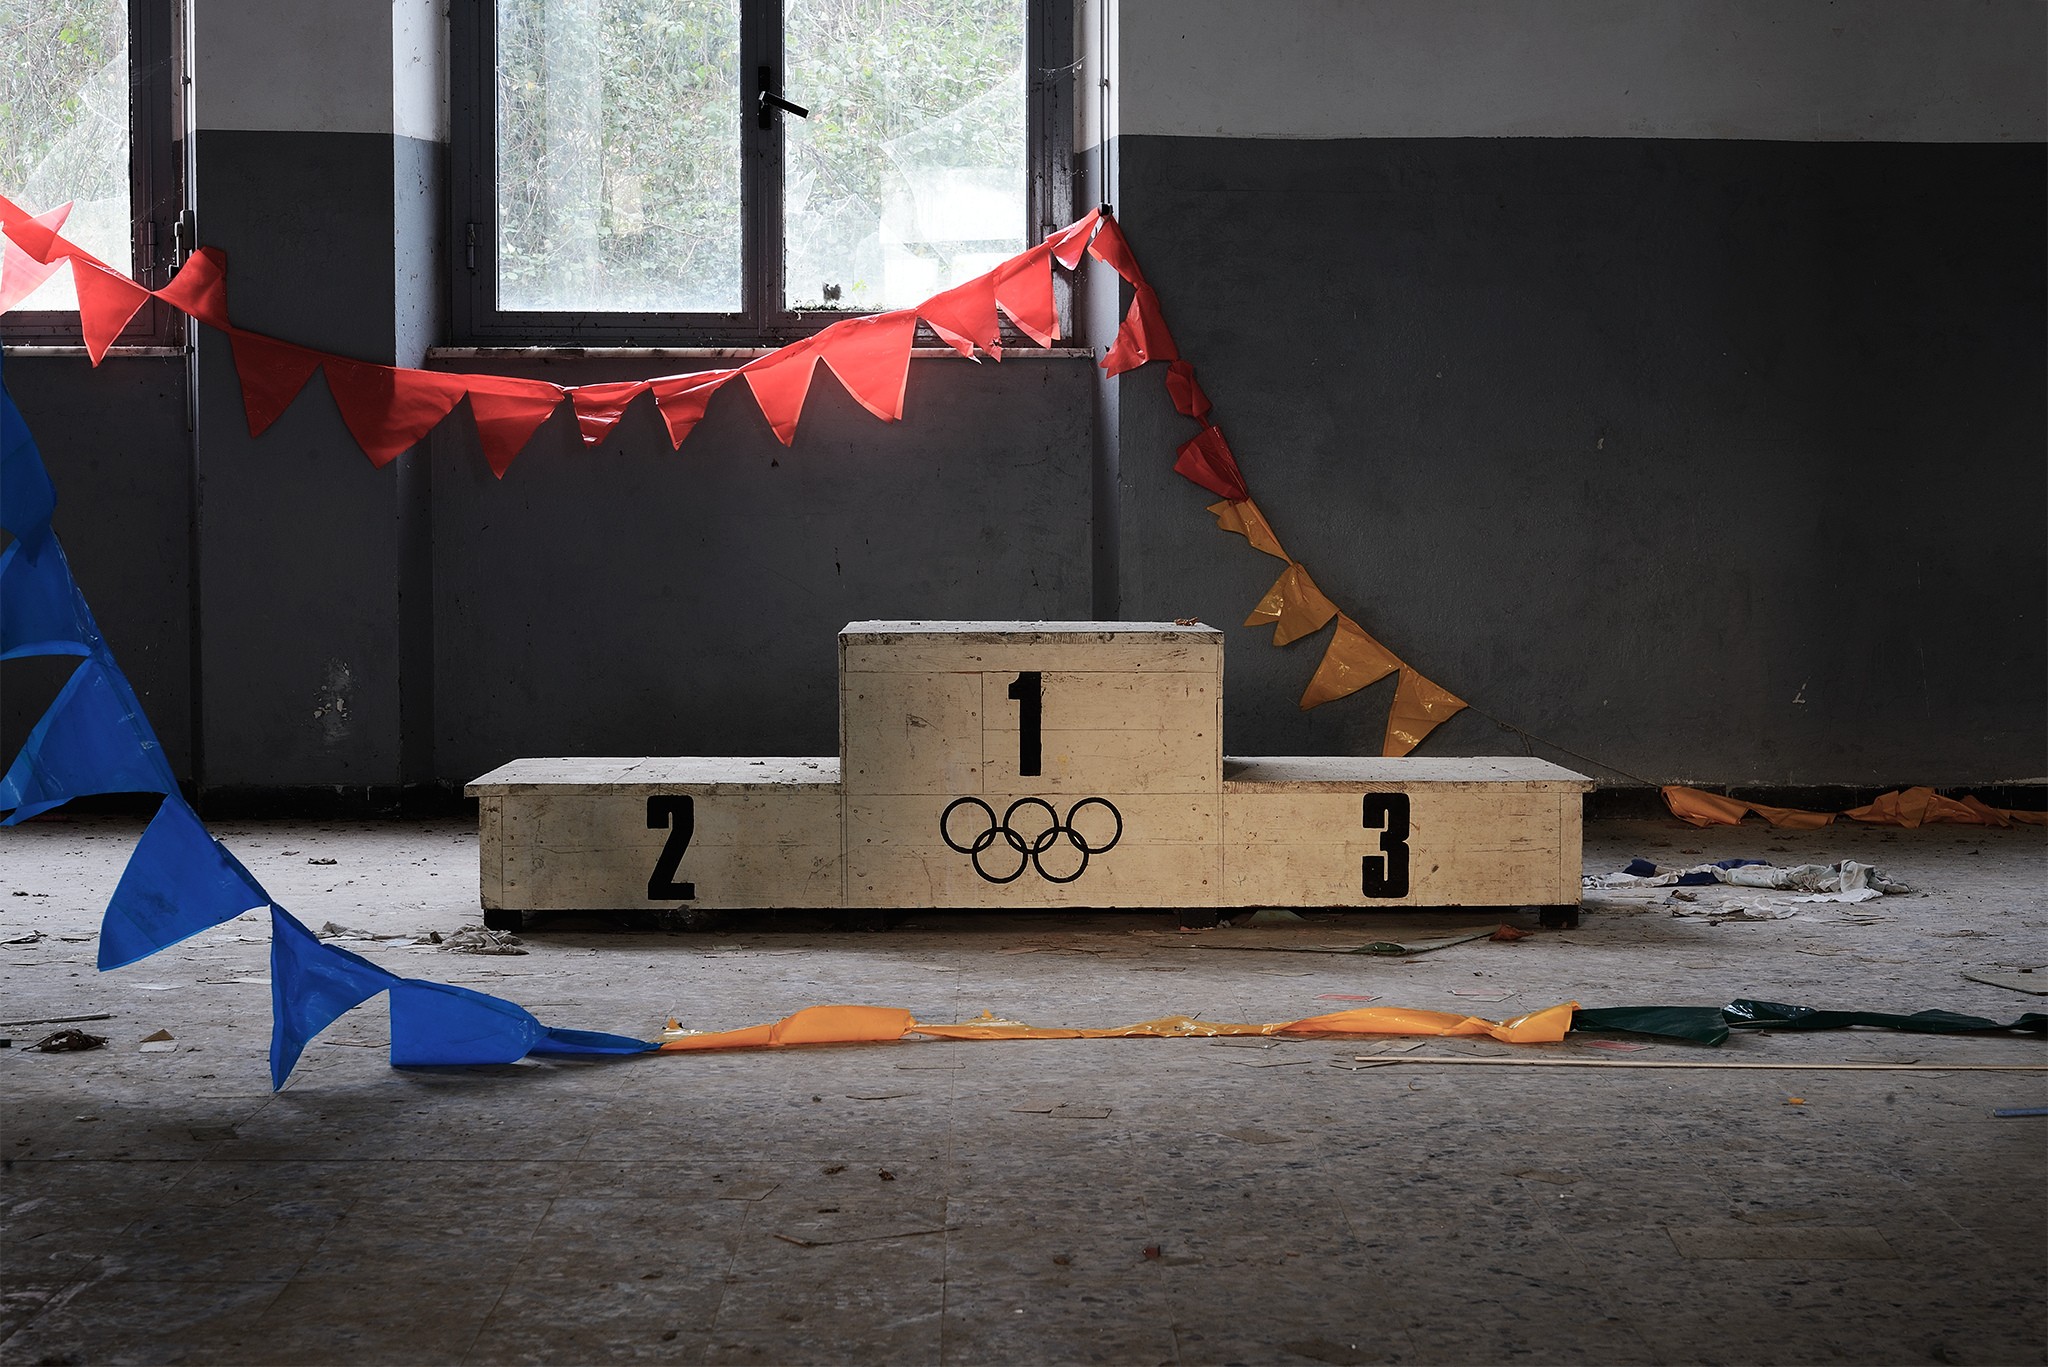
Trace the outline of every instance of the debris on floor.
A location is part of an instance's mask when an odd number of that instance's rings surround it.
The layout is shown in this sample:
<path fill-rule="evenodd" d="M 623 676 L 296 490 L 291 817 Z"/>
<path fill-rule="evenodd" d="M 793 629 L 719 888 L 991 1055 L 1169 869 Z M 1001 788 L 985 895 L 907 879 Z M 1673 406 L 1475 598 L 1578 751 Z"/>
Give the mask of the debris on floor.
<path fill-rule="evenodd" d="M 1911 886 L 1889 877 L 1877 867 L 1848 859 L 1832 865 L 1812 864 L 1782 867 L 1756 860 L 1734 859 L 1685 866 L 1660 865 L 1638 857 L 1618 873 L 1586 875 L 1582 885 L 1589 889 L 1722 885 L 1815 894 L 1800 900 L 1862 902 L 1887 894 L 1904 894 L 1916 891 Z"/>
<path fill-rule="evenodd" d="M 508 932 L 495 930 L 478 925 L 467 925 L 452 934 L 445 936 L 436 936 L 440 949 L 445 952 L 484 955 L 524 955 L 529 952 L 520 938 Z"/>
<path fill-rule="evenodd" d="M 139 1043 L 139 1051 L 145 1053 L 173 1053 L 178 1050 L 174 1037 L 166 1030 L 160 1029 L 145 1037 Z"/>
<path fill-rule="evenodd" d="M 27 1048 L 32 1051 L 48 1053 L 85 1051 L 105 1047 L 107 1039 L 73 1028 L 52 1032 Z"/>
<path fill-rule="evenodd" d="M 1249 934 L 1235 938 L 1227 931 L 1175 942 L 1185 948 L 1216 950 L 1242 950 L 1392 957 L 1414 956 L 1478 940 L 1516 940 L 1530 933 L 1498 923 L 1453 930 L 1440 934 L 1350 943 L 1308 943 L 1279 941 L 1269 935 Z"/>
<path fill-rule="evenodd" d="M 2048 973 L 2037 973 L 2036 967 L 2024 967 L 2013 970 L 1993 969 L 1965 969 L 1961 976 L 1971 981 L 2033 995 L 2048 995 Z"/>

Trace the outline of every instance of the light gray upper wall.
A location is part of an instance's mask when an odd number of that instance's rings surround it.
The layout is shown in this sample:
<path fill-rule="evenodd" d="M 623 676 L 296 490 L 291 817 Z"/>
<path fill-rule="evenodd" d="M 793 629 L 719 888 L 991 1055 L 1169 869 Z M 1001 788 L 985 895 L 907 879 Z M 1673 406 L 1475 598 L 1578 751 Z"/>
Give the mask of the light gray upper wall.
<path fill-rule="evenodd" d="M 441 143 L 448 139 L 446 0 L 322 0 L 318 3 L 280 3 L 276 0 L 192 0 L 192 65 L 195 127 L 207 130 L 392 134 Z"/>
<path fill-rule="evenodd" d="M 1815 141 L 2020 142 L 2048 139 L 2042 61 L 2048 42 L 2048 7 L 2036 0 L 1267 0 L 1084 0 L 1084 10 L 1114 4 L 1109 134 L 1311 139 L 1423 137 L 1620 137 Z M 1085 57 L 1093 55 L 1096 14 L 1078 17 Z M 1084 147 L 1101 136 L 1091 106 L 1077 131 Z M 1091 102 L 1100 68 L 1090 62 L 1081 77 Z"/>

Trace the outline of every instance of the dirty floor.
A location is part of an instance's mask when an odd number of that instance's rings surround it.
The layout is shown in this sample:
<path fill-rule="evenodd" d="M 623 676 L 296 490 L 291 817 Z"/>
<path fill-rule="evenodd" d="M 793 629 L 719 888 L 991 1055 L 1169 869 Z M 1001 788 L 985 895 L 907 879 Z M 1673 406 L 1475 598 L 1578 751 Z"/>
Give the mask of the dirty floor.
<path fill-rule="evenodd" d="M 1993 1118 L 1995 1109 L 2048 1105 L 2048 1073 L 1976 1066 L 2048 1063 L 2040 1038 L 1850 1033 L 1740 1035 L 1718 1050 L 1594 1037 L 1519 1049 L 1486 1041 L 1072 1041 L 890 1045 L 418 1071 L 389 1069 L 382 1002 L 358 1008 L 314 1043 L 284 1091 L 269 1090 L 267 924 L 242 919 L 121 971 L 95 972 L 93 933 L 140 823 L 49 819 L 0 835 L 0 1018 L 101 1015 L 102 1050 L 46 1054 L 24 1049 L 56 1025 L 6 1024 L 0 1060 L 0 1362 L 821 1363 L 2043 1363 L 2048 1344 L 2048 1118 Z M 1501 1017 L 1549 1005 L 1718 1004 L 1737 997 L 1906 1012 L 1934 1006 L 2010 1019 L 2048 1000 L 1963 974 L 2048 980 L 2048 840 L 2041 829 L 1697 830 L 1668 821 L 1594 824 L 1586 868 L 1738 857 L 1873 863 L 1922 891 L 1862 905 L 1803 904 L 1791 920 L 1704 915 L 1664 893 L 1592 894 L 1580 929 L 1389 958 L 1219 948 L 1257 933 L 1291 946 L 1460 929 L 1485 915 L 1318 915 L 1302 926 L 1182 934 L 1171 915 L 913 916 L 884 932 L 738 922 L 687 934 L 558 923 L 529 931 L 525 956 L 477 957 L 393 941 L 349 944 L 393 968 L 510 997 L 552 1024 L 653 1036 L 670 1016 L 699 1029 L 753 1024 L 820 1001 L 903 1005 L 928 1021 L 996 1014 L 1048 1024 L 1107 1025 L 1173 1013 L 1268 1022 L 1380 1002 Z M 474 831 L 455 824 L 242 824 L 215 831 L 300 919 L 396 935 L 477 923 Z M 1793 1063 L 1797 1071 L 1458 1065 L 1440 1057 Z M 1918 1067 L 1827 1071 L 1842 1062 Z"/>

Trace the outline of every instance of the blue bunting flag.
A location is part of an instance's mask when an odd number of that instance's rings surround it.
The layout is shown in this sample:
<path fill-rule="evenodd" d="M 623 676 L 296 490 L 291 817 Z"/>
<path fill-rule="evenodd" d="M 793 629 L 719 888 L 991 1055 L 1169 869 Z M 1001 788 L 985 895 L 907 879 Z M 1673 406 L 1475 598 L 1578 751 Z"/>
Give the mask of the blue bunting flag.
<path fill-rule="evenodd" d="M 0 553 L 0 660 L 41 655 L 92 655 L 98 634 L 73 580 L 59 544 L 53 536 L 46 542 L 46 552 L 32 559 L 25 552 L 24 543 L 16 542 Z"/>
<path fill-rule="evenodd" d="M 0 778 L 0 809 L 15 809 L 0 825 L 12 825 L 79 796 L 104 793 L 177 792 L 177 782 L 129 684 L 112 665 L 90 657 L 82 662 L 28 737 L 5 776 Z"/>
<path fill-rule="evenodd" d="M 191 808 L 174 792 L 168 796 L 140 840 L 106 910 L 100 932 L 98 966 L 103 971 L 124 966 L 250 910 L 267 907 L 272 899 L 243 865 L 209 833 Z"/>

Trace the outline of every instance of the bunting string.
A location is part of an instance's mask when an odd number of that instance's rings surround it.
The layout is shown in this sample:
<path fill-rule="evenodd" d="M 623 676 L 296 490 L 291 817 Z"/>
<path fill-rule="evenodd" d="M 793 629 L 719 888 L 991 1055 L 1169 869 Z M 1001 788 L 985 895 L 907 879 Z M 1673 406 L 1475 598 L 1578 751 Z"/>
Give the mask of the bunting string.
<path fill-rule="evenodd" d="M 1156 294 L 1115 217 L 1100 208 L 986 273 L 935 295 L 913 308 L 845 319 L 736 367 L 634 380 L 563 386 L 540 380 L 434 371 L 364 362 L 240 328 L 228 316 L 225 257 L 217 248 L 199 248 L 162 290 L 147 289 L 61 235 L 69 205 L 36 216 L 0 195 L 0 314 L 65 264 L 73 271 L 85 347 L 95 367 L 139 308 L 155 297 L 228 336 L 251 437 L 262 435 L 320 372 L 347 429 L 374 467 L 390 464 L 466 403 L 486 463 L 500 479 L 536 432 L 566 402 L 584 444 L 602 443 L 643 395 L 651 397 L 677 450 L 701 421 L 714 394 L 741 379 L 779 441 L 792 444 L 818 365 L 823 364 L 861 407 L 885 423 L 902 419 L 910 356 L 920 324 L 962 357 L 1002 360 L 1002 318 L 1041 347 L 1056 343 L 1059 323 L 1051 267 L 1079 270 L 1085 256 L 1106 265 L 1130 289 L 1131 303 L 1100 365 L 1111 377 L 1159 361 L 1171 401 L 1198 429 L 1176 450 L 1175 472 L 1224 501 L 1210 508 L 1220 526 L 1288 565 L 1245 625 L 1274 625 L 1273 644 L 1284 647 L 1338 623 L 1299 705 L 1307 711 L 1399 672 L 1381 753 L 1404 756 L 1467 704 L 1379 644 L 1317 587 L 1305 566 L 1287 555 L 1256 503 L 1192 364 L 1179 352 Z"/>

